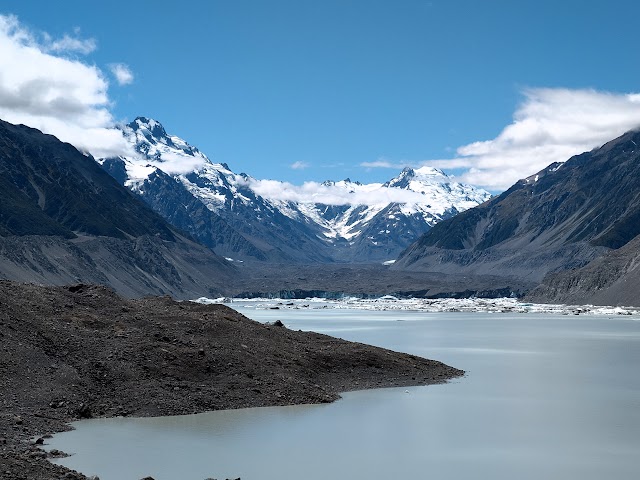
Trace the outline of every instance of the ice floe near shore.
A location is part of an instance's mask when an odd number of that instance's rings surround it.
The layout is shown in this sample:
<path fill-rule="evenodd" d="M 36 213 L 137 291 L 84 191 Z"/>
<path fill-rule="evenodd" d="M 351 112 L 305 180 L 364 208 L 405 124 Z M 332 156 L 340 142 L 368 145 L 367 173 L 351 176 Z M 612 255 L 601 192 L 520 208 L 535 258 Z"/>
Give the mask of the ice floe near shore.
<path fill-rule="evenodd" d="M 640 316 L 640 307 L 623 307 L 584 305 L 543 304 L 522 302 L 514 298 L 496 298 L 492 299 L 478 298 L 454 299 L 450 298 L 432 299 L 401 299 L 388 295 L 374 299 L 366 299 L 350 297 L 335 300 L 331 299 L 317 298 L 298 299 L 256 298 L 251 299 L 223 298 L 211 299 L 203 297 L 193 301 L 200 303 L 220 303 L 231 304 L 235 307 L 254 309 L 347 309 L 381 311 L 405 310 L 431 312 L 473 312 L 496 313 L 538 313 L 572 315 L 633 315 Z"/>

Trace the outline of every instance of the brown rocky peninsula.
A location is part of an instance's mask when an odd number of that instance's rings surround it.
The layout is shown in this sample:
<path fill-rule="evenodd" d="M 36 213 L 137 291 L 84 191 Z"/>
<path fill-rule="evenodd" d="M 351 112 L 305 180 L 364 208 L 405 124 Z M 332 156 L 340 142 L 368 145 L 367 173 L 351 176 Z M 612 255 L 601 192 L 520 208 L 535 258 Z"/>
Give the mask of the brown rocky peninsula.
<path fill-rule="evenodd" d="M 288 330 L 286 326 L 266 325 L 250 320 L 228 307 L 174 301 L 169 296 L 127 300 L 104 287 L 81 285 L 62 287 L 47 287 L 0 281 L 0 478 L 5 479 L 49 480 L 54 478 L 85 479 L 82 475 L 50 463 L 32 440 L 47 433 L 66 430 L 70 420 L 92 417 L 174 415 L 233 408 L 329 402 L 339 399 L 339 392 L 369 388 L 440 383 L 465 373 L 442 363 L 314 333 Z"/>

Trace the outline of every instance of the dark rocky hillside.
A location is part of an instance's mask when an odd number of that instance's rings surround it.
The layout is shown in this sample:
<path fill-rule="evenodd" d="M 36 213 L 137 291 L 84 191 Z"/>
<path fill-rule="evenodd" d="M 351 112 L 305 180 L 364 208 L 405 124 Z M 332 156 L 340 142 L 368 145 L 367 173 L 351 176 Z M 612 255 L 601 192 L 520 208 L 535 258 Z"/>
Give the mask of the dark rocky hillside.
<path fill-rule="evenodd" d="M 119 187 L 112 177 L 97 166 L 93 158 L 83 155 L 74 147 L 40 131 L 23 125 L 13 125 L 0 120 L 0 184 L 3 200 L 0 206 L 0 231 L 5 235 L 61 235 L 71 239 L 78 233 L 124 239 L 147 234 L 156 235 L 166 240 L 175 240 L 174 232 L 166 222 L 147 208 L 127 190 Z"/>
<path fill-rule="evenodd" d="M 210 210 L 199 200 L 189 193 L 185 186 L 174 178 L 159 170 L 155 170 L 143 183 L 138 193 L 144 201 L 171 224 L 188 233 L 200 243 L 214 249 L 217 254 L 234 259 L 267 261 L 267 254 L 258 248 L 243 236 L 224 219 Z"/>
<path fill-rule="evenodd" d="M 201 296 L 219 297 L 225 293 L 229 284 L 237 274 L 237 270 L 207 248 L 186 238 L 178 237 L 176 241 L 166 241 L 154 236 L 145 235 L 131 240 L 125 240 L 107 237 L 82 236 L 70 241 L 59 236 L 36 236 L 18 236 L 0 237 L 0 278 L 51 285 L 62 285 L 78 282 L 88 282 L 110 286 L 126 297 L 140 297 L 146 295 L 169 295 L 181 299 L 197 298 Z"/>
<path fill-rule="evenodd" d="M 537 174 L 520 181 L 498 197 L 438 224 L 402 253 L 394 268 L 465 274 L 490 274 L 520 278 L 540 282 L 546 274 L 581 268 L 607 252 L 625 246 L 640 233 L 640 132 L 630 132 L 597 149 L 574 157 L 564 163 L 551 165 Z"/>
<path fill-rule="evenodd" d="M 208 295 L 219 295 L 235 271 L 229 263 L 209 249 L 194 242 L 154 212 L 132 193 L 120 185 L 91 158 L 82 154 L 72 146 L 32 128 L 0 121 L 0 262 L 0 278 L 55 284 L 62 284 L 82 281 L 109 285 L 125 295 L 170 294 L 180 298 Z"/>

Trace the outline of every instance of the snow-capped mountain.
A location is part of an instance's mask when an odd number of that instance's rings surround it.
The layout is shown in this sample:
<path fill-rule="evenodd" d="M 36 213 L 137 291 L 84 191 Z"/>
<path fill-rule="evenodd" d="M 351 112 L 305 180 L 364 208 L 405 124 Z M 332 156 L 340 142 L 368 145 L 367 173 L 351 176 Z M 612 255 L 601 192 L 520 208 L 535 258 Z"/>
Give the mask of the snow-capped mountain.
<path fill-rule="evenodd" d="M 434 168 L 405 169 L 398 176 L 383 184 L 363 184 L 349 180 L 306 184 L 304 189 L 283 182 L 257 180 L 245 174 L 236 174 L 225 164 L 212 162 L 199 150 L 178 137 L 168 135 L 160 123 L 140 116 L 130 124 L 119 127 L 137 153 L 138 157 L 123 157 L 98 160 L 116 179 L 140 195 L 157 211 L 174 224 L 223 255 L 233 258 L 279 261 L 314 262 L 339 261 L 363 262 L 391 260 L 435 223 L 488 200 L 491 195 L 486 191 L 455 182 L 442 171 Z"/>
<path fill-rule="evenodd" d="M 398 176 L 383 184 L 362 184 L 348 179 L 337 182 L 327 181 L 319 185 L 314 196 L 294 201 L 270 198 L 269 202 L 277 207 L 284 214 L 295 220 L 314 223 L 325 242 L 333 246 L 333 255 L 336 259 L 357 261 L 361 258 L 380 260 L 393 259 L 404 248 L 438 222 L 490 199 L 490 193 L 471 186 L 454 182 L 443 171 L 430 167 L 416 169 L 406 168 Z M 288 185 L 283 183 L 279 191 L 282 197 L 288 197 Z M 260 183 L 253 186 L 256 191 L 261 192 Z"/>

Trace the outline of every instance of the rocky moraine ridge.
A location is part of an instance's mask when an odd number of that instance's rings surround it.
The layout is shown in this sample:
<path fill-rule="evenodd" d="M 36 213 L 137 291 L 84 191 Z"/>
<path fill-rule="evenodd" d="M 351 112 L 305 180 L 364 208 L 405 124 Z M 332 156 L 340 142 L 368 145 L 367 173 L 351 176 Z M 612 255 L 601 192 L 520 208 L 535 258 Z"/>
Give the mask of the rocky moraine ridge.
<path fill-rule="evenodd" d="M 339 399 L 339 392 L 370 388 L 442 383 L 465 372 L 438 362 L 309 332 L 291 331 L 284 326 L 267 325 L 252 321 L 228 307 L 175 301 L 168 297 L 151 297 L 127 301 L 105 287 L 80 285 L 61 287 L 45 287 L 0 281 L 0 426 L 0 476 L 4 479 L 50 480 L 54 478 L 83 479 L 87 477 L 50 463 L 33 440 L 48 433 L 68 429 L 68 422 L 79 418 L 189 414 L 219 409 L 329 402 Z"/>

